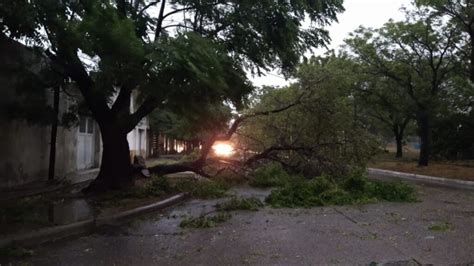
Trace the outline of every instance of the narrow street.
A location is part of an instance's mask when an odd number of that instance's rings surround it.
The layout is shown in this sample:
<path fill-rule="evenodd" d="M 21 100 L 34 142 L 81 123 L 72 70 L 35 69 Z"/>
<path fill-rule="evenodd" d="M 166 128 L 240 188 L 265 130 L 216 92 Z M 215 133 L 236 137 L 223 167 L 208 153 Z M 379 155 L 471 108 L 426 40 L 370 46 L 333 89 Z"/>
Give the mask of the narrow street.
<path fill-rule="evenodd" d="M 294 265 L 394 263 L 398 265 L 415 264 L 465 264 L 474 263 L 474 193 L 470 191 L 416 185 L 421 203 L 380 203 L 361 206 L 327 207 L 304 209 L 274 209 L 267 207 L 256 212 L 248 211 L 233 212 L 230 220 L 211 229 L 181 229 L 179 224 L 183 217 L 212 211 L 216 202 L 226 200 L 191 200 L 166 212 L 151 215 L 133 221 L 126 225 L 108 226 L 95 234 L 42 246 L 36 250 L 34 256 L 21 262 L 36 265 L 245 265 Z M 246 188 L 237 188 L 232 193 L 247 196 L 256 196 L 263 199 L 269 191 Z M 436 228 L 440 224 L 449 226 Z"/>

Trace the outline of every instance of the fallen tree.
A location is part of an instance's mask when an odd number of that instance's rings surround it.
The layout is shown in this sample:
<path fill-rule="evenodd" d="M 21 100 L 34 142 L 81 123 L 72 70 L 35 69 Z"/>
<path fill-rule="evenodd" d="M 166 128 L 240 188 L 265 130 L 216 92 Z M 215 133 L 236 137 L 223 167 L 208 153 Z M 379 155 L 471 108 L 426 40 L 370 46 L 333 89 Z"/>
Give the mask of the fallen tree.
<path fill-rule="evenodd" d="M 203 169 L 207 164 L 209 160 L 209 154 L 214 144 L 219 141 L 229 141 L 243 123 L 250 119 L 261 116 L 266 116 L 283 112 L 288 110 L 302 103 L 302 99 L 309 96 L 311 92 L 309 91 L 303 91 L 296 99 L 289 103 L 277 108 L 269 110 L 252 112 L 235 117 L 229 128 L 223 133 L 213 133 L 205 140 L 199 156 L 196 160 L 189 162 L 181 162 L 173 164 L 167 164 L 159 165 L 149 168 L 149 171 L 154 174 L 161 175 L 179 172 L 190 171 L 206 177 L 210 177 L 210 174 L 206 173 Z M 223 160 L 229 163 L 234 167 L 248 167 L 257 161 L 271 158 L 271 154 L 276 151 L 286 149 L 286 150 L 293 149 L 299 149 L 296 147 L 272 147 L 255 155 L 244 161 L 232 160 L 223 158 Z M 217 171 L 221 172 L 224 168 Z"/>
<path fill-rule="evenodd" d="M 180 171 L 192 171 L 207 177 L 212 175 L 204 170 L 207 165 L 215 163 L 216 159 L 208 159 L 209 154 L 214 143 L 218 141 L 232 141 L 243 149 L 251 151 L 250 156 L 238 159 L 226 158 L 217 158 L 224 163 L 221 168 L 214 172 L 219 173 L 227 169 L 237 172 L 245 173 L 259 165 L 261 161 L 272 161 L 281 164 L 287 171 L 311 177 L 326 173 L 337 175 L 342 175 L 352 168 L 364 167 L 368 159 L 374 154 L 378 147 L 373 138 L 357 119 L 353 105 L 353 99 L 349 97 L 350 93 L 349 86 L 350 82 L 346 79 L 344 74 L 327 67 L 317 60 L 302 65 L 297 75 L 299 79 L 296 84 L 283 88 L 269 89 L 259 96 L 258 102 L 244 114 L 236 117 L 225 132 L 211 134 L 204 142 L 198 158 L 192 161 L 168 165 L 160 165 L 150 168 L 151 173 L 162 174 Z"/>

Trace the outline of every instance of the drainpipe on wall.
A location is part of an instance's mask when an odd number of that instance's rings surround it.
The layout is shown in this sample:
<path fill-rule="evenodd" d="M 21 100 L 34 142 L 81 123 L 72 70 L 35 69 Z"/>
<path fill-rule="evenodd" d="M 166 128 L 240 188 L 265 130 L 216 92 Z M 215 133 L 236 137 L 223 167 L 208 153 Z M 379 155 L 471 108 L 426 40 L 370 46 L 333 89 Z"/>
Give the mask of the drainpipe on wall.
<path fill-rule="evenodd" d="M 48 182 L 51 182 L 55 180 L 55 170 L 56 148 L 57 133 L 58 123 L 59 107 L 60 87 L 55 85 L 54 89 L 53 102 L 53 117 L 51 129 L 50 150 L 49 166 L 48 175 Z"/>

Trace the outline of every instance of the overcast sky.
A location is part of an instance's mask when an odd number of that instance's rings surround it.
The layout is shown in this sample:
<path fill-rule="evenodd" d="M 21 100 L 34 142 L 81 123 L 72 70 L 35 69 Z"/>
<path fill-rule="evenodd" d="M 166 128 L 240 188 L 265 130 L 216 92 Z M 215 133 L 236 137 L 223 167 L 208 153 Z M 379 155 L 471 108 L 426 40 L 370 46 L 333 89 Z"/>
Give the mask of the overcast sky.
<path fill-rule="evenodd" d="M 391 18 L 395 20 L 401 20 L 405 16 L 399 11 L 400 7 L 410 5 L 411 0 L 344 0 L 344 6 L 346 11 L 338 16 L 339 23 L 335 23 L 330 27 L 328 28 L 332 41 L 329 47 L 331 49 L 337 49 L 342 44 L 344 39 L 347 38 L 349 33 L 353 31 L 361 25 L 368 27 L 372 27 L 376 28 L 380 27 Z M 278 86 L 283 86 L 289 84 L 276 71 L 264 77 L 250 77 L 255 86 L 269 85 Z M 325 51 L 321 49 L 316 53 L 321 53 Z"/>

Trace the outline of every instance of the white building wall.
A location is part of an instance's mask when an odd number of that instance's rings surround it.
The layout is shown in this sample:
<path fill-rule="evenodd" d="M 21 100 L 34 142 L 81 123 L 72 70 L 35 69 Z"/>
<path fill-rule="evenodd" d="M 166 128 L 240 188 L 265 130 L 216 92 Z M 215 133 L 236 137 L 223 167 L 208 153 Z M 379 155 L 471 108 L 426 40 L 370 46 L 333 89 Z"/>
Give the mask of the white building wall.
<path fill-rule="evenodd" d="M 30 183 L 46 181 L 48 176 L 51 129 L 50 125 L 44 126 L 32 125 L 22 120 L 8 120 L 0 118 L 0 145 L 2 152 L 0 155 L 0 188 L 9 188 L 19 186 Z M 93 132 L 90 133 L 91 138 L 89 140 L 91 157 L 87 166 L 81 167 L 78 163 L 80 136 L 79 127 L 66 128 L 59 126 L 57 131 L 56 150 L 55 178 L 59 180 L 66 179 L 78 171 L 97 167 L 100 165 L 101 149 L 100 133 L 96 124 L 94 122 Z M 64 112 L 67 106 L 67 98 L 65 94 L 61 94 L 60 112 Z"/>
<path fill-rule="evenodd" d="M 145 158 L 147 158 L 149 154 L 148 136 L 149 132 L 149 121 L 145 116 L 132 131 L 128 133 L 127 138 L 129 144 L 131 160 L 134 156 L 139 155 Z M 132 94 L 130 106 L 130 112 L 134 112 L 140 106 L 136 102 L 138 95 L 136 91 Z"/>

